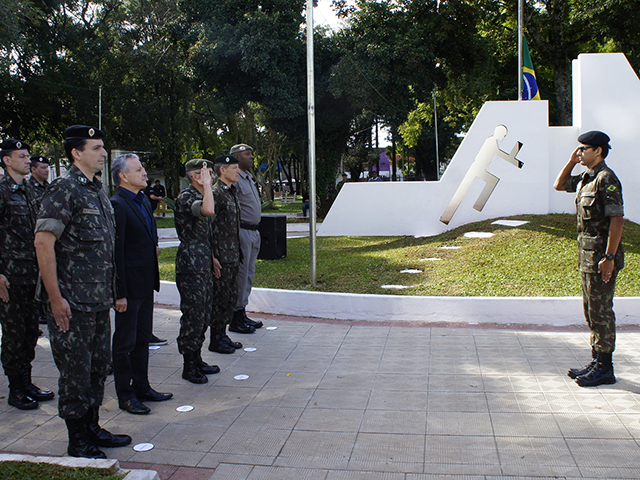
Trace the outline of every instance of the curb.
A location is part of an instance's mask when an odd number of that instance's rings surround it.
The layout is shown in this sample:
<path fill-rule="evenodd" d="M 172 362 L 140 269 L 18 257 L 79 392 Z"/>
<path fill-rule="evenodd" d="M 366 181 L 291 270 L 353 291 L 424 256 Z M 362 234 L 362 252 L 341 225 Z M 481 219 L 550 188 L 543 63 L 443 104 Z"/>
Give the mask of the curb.
<path fill-rule="evenodd" d="M 60 457 L 38 456 L 15 454 L 0 454 L 0 462 L 4 462 L 11 461 L 58 465 L 63 467 L 76 468 L 89 468 L 106 469 L 112 474 L 126 474 L 122 480 L 160 480 L 158 473 L 152 470 L 128 470 L 120 468 L 118 460 L 112 459 L 94 459 L 70 457 Z"/>
<path fill-rule="evenodd" d="M 546 325 L 555 326 L 584 325 L 582 297 L 442 297 L 335 293 L 253 288 L 247 308 L 251 312 L 304 317 L 343 320 L 357 320 L 405 322 L 435 322 L 481 324 L 489 323 L 494 324 Z M 614 302 L 618 325 L 640 325 L 640 297 L 617 297 Z M 161 289 L 155 298 L 156 303 L 171 306 L 179 306 L 180 298 L 175 282 L 161 281 Z"/>

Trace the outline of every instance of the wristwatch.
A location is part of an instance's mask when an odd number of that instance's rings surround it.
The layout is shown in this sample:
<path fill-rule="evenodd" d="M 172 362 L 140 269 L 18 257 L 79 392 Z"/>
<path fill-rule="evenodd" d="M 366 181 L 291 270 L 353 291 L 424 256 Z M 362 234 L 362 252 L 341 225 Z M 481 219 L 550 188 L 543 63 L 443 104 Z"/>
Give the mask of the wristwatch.
<path fill-rule="evenodd" d="M 605 254 L 604 256 L 607 260 L 612 261 L 614 260 L 615 256 L 615 254 Z"/>

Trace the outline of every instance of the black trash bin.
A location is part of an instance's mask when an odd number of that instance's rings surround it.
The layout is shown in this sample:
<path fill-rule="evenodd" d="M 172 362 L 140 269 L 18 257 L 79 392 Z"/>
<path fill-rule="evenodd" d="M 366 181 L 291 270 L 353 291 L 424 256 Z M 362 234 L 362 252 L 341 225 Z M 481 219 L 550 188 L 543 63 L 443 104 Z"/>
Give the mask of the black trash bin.
<path fill-rule="evenodd" d="M 274 214 L 262 214 L 259 229 L 261 237 L 261 247 L 258 255 L 258 259 L 267 260 L 272 260 L 281 259 L 286 257 L 286 215 Z"/>

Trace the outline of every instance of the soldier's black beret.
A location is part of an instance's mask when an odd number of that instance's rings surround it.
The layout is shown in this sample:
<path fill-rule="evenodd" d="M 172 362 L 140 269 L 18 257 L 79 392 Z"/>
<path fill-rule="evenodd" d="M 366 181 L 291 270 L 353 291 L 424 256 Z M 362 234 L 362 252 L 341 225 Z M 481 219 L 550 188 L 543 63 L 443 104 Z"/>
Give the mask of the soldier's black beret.
<path fill-rule="evenodd" d="M 203 167 L 207 167 L 212 168 L 214 163 L 209 160 L 203 159 L 190 159 L 185 165 L 185 172 L 202 169 Z"/>
<path fill-rule="evenodd" d="M 233 156 L 231 155 L 221 155 L 217 157 L 216 157 L 214 161 L 215 164 L 224 165 L 238 164 L 239 160 Z"/>
<path fill-rule="evenodd" d="M 72 139 L 101 139 L 105 137 L 104 133 L 100 130 L 96 128 L 90 126 L 80 125 L 75 125 L 70 127 L 65 130 L 64 135 L 65 140 Z"/>
<path fill-rule="evenodd" d="M 0 144 L 0 150 L 7 152 L 9 151 L 22 150 L 30 150 L 30 146 L 25 142 L 15 139 L 8 139 Z"/>
<path fill-rule="evenodd" d="M 607 146 L 607 148 L 612 148 L 609 144 L 610 139 L 608 135 L 600 131 L 590 131 L 580 135 L 577 140 L 581 143 L 585 145 L 596 146 Z"/>
<path fill-rule="evenodd" d="M 30 160 L 32 164 L 33 165 L 37 163 L 45 164 L 49 165 L 50 163 L 50 159 L 46 157 L 40 156 L 32 156 L 31 155 Z"/>

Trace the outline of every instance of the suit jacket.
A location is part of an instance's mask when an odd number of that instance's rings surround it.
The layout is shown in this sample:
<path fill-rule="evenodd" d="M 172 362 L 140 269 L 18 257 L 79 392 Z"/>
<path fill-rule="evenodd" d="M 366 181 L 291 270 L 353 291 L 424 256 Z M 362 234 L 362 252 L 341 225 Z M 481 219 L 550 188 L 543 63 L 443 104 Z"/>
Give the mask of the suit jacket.
<path fill-rule="evenodd" d="M 157 230 L 149 199 L 144 195 L 143 204 L 152 219 L 152 232 L 148 229 L 146 220 L 134 201 L 129 198 L 124 190 L 119 188 L 111 199 L 114 210 L 116 225 L 116 232 L 115 255 L 117 276 L 116 281 L 116 299 L 125 298 L 143 298 L 152 294 L 154 290 L 159 291 L 159 273 L 156 249 L 158 242 Z"/>

